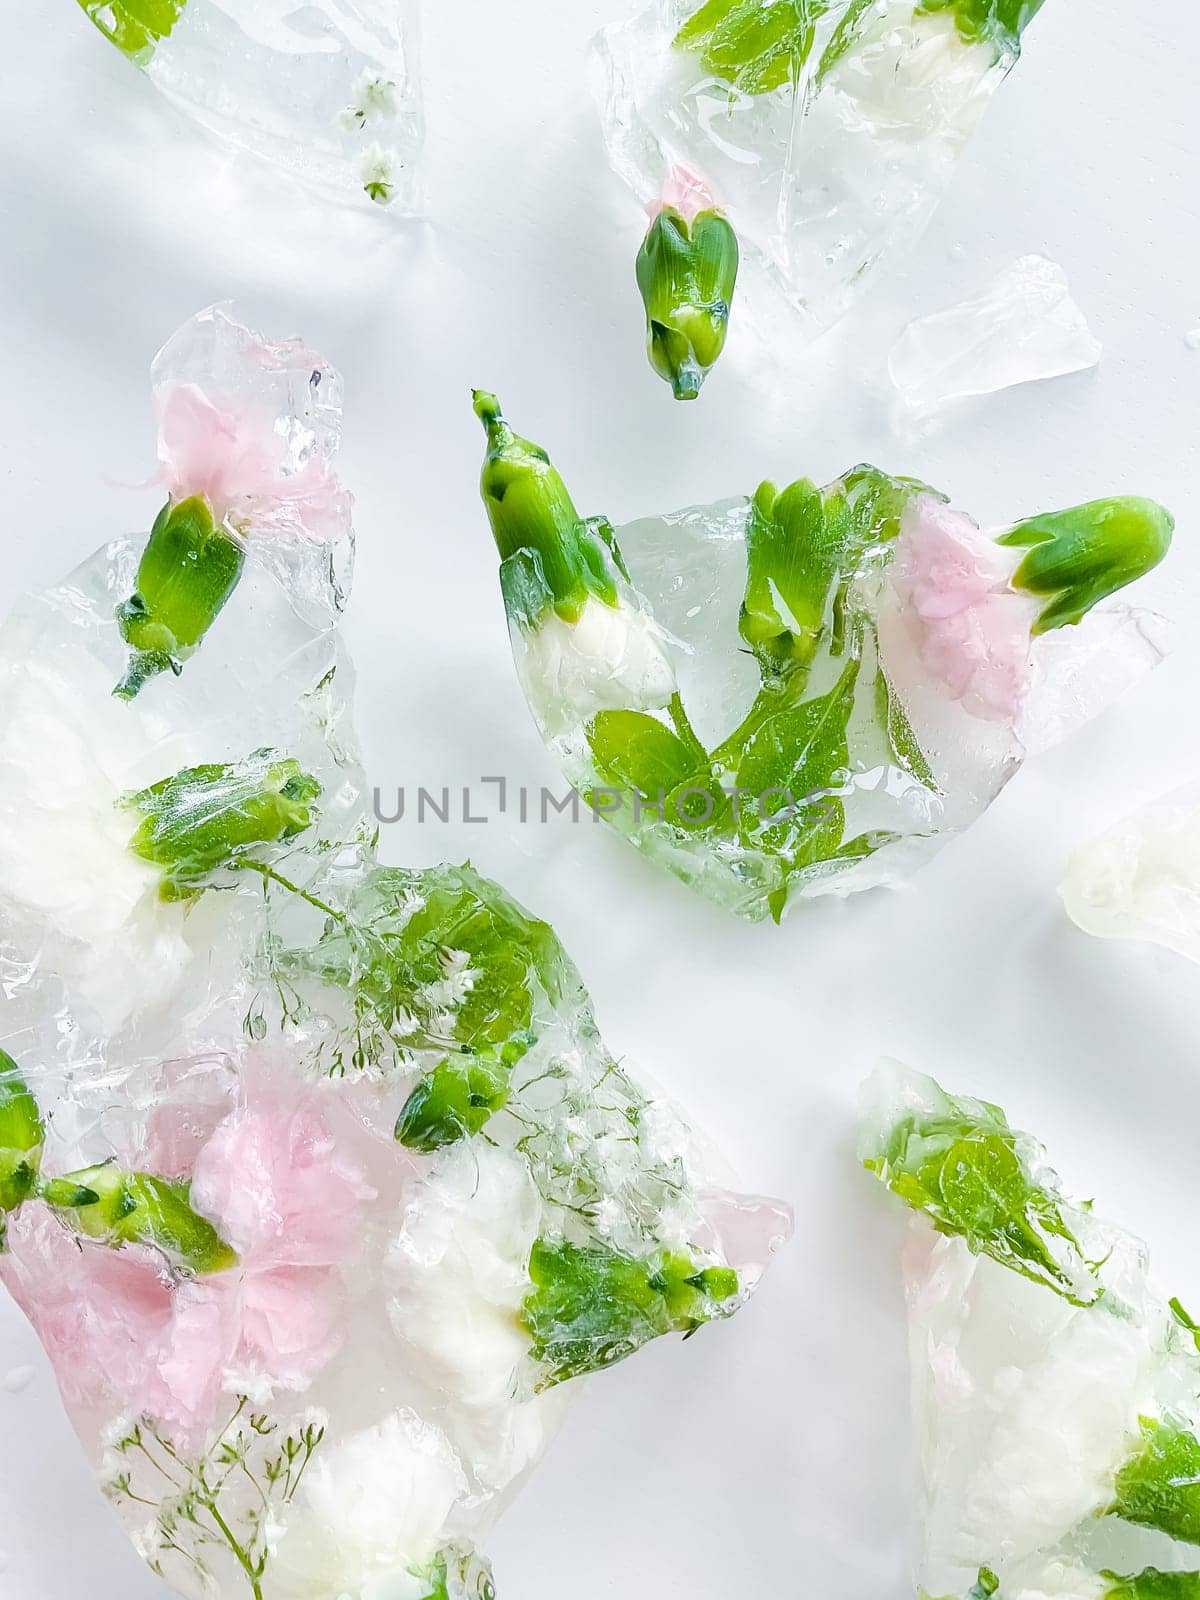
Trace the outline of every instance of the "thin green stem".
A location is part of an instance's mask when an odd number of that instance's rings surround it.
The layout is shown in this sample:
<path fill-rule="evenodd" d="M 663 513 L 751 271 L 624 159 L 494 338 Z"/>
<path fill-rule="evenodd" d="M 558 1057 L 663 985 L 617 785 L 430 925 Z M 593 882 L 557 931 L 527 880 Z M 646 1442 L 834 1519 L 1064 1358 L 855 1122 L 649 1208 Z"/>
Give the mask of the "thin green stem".
<path fill-rule="evenodd" d="M 274 868 L 265 863 L 249 860 L 238 863 L 239 868 L 258 872 L 266 880 L 275 883 L 289 892 L 298 896 L 314 907 L 338 922 L 345 923 L 347 919 L 345 912 L 337 909 L 285 877 Z"/>

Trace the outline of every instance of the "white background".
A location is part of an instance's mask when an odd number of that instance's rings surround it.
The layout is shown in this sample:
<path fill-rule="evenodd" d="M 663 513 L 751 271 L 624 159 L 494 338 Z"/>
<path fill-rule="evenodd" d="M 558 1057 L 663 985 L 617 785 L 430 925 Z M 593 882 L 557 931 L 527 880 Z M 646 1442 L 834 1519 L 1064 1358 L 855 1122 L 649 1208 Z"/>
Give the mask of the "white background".
<path fill-rule="evenodd" d="M 1054 890 L 1072 845 L 1150 795 L 1200 772 L 1196 619 L 1200 356 L 1183 339 L 1200 320 L 1196 62 L 1200 59 L 1200 11 L 1186 1 L 1048 0 L 919 253 L 855 322 L 809 353 L 783 344 L 770 371 L 728 356 L 697 405 L 677 407 L 644 362 L 631 263 L 641 229 L 636 206 L 608 171 L 582 71 L 585 41 L 625 0 L 439 0 L 426 20 L 428 226 L 332 210 L 189 128 L 65 0 L 0 0 L 7 69 L 0 109 L 2 603 L 61 574 L 108 537 L 150 523 L 154 494 L 123 489 L 154 470 L 147 363 L 175 325 L 212 300 L 234 296 L 245 319 L 276 335 L 300 331 L 346 374 L 345 479 L 358 495 L 359 569 L 347 632 L 361 674 L 360 723 L 370 771 L 380 786 L 454 783 L 505 771 L 513 782 L 558 784 L 514 683 L 487 526 L 475 492 L 483 439 L 468 405 L 472 383 L 498 389 L 517 427 L 549 446 L 583 509 L 621 520 L 808 474 L 821 482 L 862 457 L 939 484 L 987 523 L 1118 491 L 1156 495 L 1177 512 L 1176 549 L 1139 594 L 1179 622 L 1175 656 L 1137 695 L 1017 779 L 983 820 L 923 873 L 915 890 L 802 910 L 784 928 L 743 926 L 704 904 L 597 826 L 398 826 L 384 832 L 390 860 L 472 859 L 555 924 L 589 980 L 607 1040 L 652 1070 L 724 1144 L 748 1186 L 788 1197 L 797 1207 L 798 1236 L 744 1315 L 682 1346 L 664 1342 L 595 1382 L 491 1544 L 506 1600 L 814 1595 L 827 1600 L 904 1600 L 910 1491 L 898 1211 L 852 1161 L 854 1090 L 879 1054 L 891 1053 L 1006 1104 L 1017 1122 L 1042 1134 L 1072 1188 L 1153 1241 L 1161 1278 L 1191 1306 L 1200 1301 L 1197 1241 L 1200 1010 L 1195 969 L 1153 948 L 1090 941 L 1064 919 Z M 1061 260 L 1106 352 L 1100 370 L 970 405 L 916 442 L 891 432 L 882 364 L 905 318 L 956 300 L 1030 249 Z M 7 1303 L 0 1306 L 0 1371 L 35 1369 L 19 1393 L 0 1388 L 0 1598 L 148 1600 L 161 1595 L 92 1486 L 31 1333 Z"/>

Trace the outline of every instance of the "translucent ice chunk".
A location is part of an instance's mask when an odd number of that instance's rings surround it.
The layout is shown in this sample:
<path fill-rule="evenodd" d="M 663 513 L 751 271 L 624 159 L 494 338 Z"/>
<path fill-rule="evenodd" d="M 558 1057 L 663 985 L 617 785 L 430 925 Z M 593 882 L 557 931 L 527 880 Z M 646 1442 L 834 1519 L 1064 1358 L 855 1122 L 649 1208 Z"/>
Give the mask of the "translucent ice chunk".
<path fill-rule="evenodd" d="M 36 1328 L 99 1480 L 151 1568 L 191 1600 L 491 1600 L 492 1578 L 478 1545 L 557 1429 L 577 1377 L 619 1362 L 654 1337 L 688 1334 L 741 1308 L 792 1225 L 785 1205 L 720 1188 L 714 1162 L 681 1113 L 604 1045 L 584 983 L 552 929 L 467 865 L 411 871 L 379 864 L 351 718 L 352 671 L 337 640 L 351 536 L 231 529 L 211 518 L 184 531 L 231 530 L 246 546 L 239 582 L 181 673 L 159 672 L 131 699 L 111 694 L 128 650 L 119 620 L 157 534 L 110 542 L 56 587 L 27 598 L 0 629 L 0 961 L 6 1004 L 0 1067 L 0 1279 Z M 288 347 L 266 346 L 262 390 L 242 391 L 245 330 L 201 316 L 167 347 L 165 371 L 205 401 L 252 399 L 280 422 L 259 488 L 305 473 L 337 436 L 328 369 L 314 358 L 315 398 L 292 370 Z M 231 458 L 220 450 L 208 462 L 226 483 Z M 206 490 L 245 513 L 245 495 Z"/>
<path fill-rule="evenodd" d="M 1070 918 L 1084 931 L 1105 938 L 1149 940 L 1200 962 L 1200 784 L 1193 783 L 1166 795 L 1126 817 L 1077 850 L 1071 858 L 1060 892 Z"/>
<path fill-rule="evenodd" d="M 1194 1593 L 1200 1525 L 1195 1472 L 1200 1463 L 1200 1361 L 1194 1324 L 1178 1300 L 1167 1300 L 1151 1283 L 1144 1245 L 1065 1196 L 1037 1141 L 1010 1128 L 1000 1107 L 946 1094 L 933 1080 L 888 1063 L 870 1081 L 860 1152 L 866 1166 L 917 1212 L 904 1253 L 912 1364 L 921 1541 L 915 1571 L 919 1594 L 954 1600 L 984 1600 L 993 1594 L 1109 1600 Z"/>
<path fill-rule="evenodd" d="M 418 6 L 411 0 L 322 0 L 298 6 L 283 0 L 78 0 L 91 19 L 172 100 L 202 124 L 238 146 L 279 165 L 331 195 L 411 213 L 417 198 L 417 168 L 423 137 L 418 51 Z"/>
<path fill-rule="evenodd" d="M 978 296 L 909 324 L 891 351 L 888 366 L 891 379 L 910 410 L 928 414 L 955 400 L 994 393 L 1014 385 L 1085 370 L 1098 364 L 1103 349 L 1091 334 L 1083 315 L 1071 297 L 1065 273 L 1059 265 L 1038 255 L 1027 255 L 1012 263 Z"/>
<path fill-rule="evenodd" d="M 546 453 L 513 433 L 491 395 L 481 411 L 489 436 L 482 491 L 501 559 L 501 581 L 518 675 L 539 728 L 580 795 L 638 848 L 721 905 L 750 918 L 781 917 L 789 902 L 899 881 L 983 812 L 1032 748 L 1044 748 L 1097 711 L 1162 658 L 1153 621 L 1102 600 L 1163 557 L 1173 525 L 1167 512 L 1147 501 L 1111 499 L 1028 520 L 990 536 L 925 485 L 860 465 L 822 489 L 804 478 L 782 491 L 764 483 L 754 496 L 636 521 L 615 532 L 602 517 L 583 521 Z"/>
<path fill-rule="evenodd" d="M 700 175 L 721 198 L 745 251 L 800 310 L 814 333 L 838 321 L 879 268 L 909 249 L 927 225 L 971 134 L 1019 54 L 1021 33 L 1041 0 L 995 6 L 964 0 L 840 0 L 803 7 L 791 0 L 654 0 L 631 21 L 606 27 L 593 45 L 594 86 L 612 164 L 644 204 L 657 199 L 668 171 L 681 165 Z"/>

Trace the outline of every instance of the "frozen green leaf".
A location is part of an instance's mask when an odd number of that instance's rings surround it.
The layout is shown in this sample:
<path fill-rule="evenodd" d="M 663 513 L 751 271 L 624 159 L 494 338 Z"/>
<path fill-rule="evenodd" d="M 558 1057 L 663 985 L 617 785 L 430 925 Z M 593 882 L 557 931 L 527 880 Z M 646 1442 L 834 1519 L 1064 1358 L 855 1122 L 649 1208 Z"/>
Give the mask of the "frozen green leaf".
<path fill-rule="evenodd" d="M 798 78 L 812 48 L 816 21 L 828 8 L 829 0 L 707 0 L 680 29 L 675 40 L 676 47 L 698 54 L 706 70 L 748 95 L 769 93 Z"/>
<path fill-rule="evenodd" d="M 210 1223 L 191 1208 L 188 1184 L 167 1181 L 147 1174 L 125 1171 L 112 1164 L 83 1169 L 44 1187 L 43 1198 L 81 1234 L 117 1247 L 129 1243 L 154 1244 L 184 1267 L 201 1275 L 219 1273 L 237 1265 L 237 1257 Z"/>
<path fill-rule="evenodd" d="M 156 45 L 172 32 L 184 10 L 185 0 L 79 0 L 81 7 L 100 31 L 137 65 L 145 66 L 152 56 Z"/>
<path fill-rule="evenodd" d="M 1118 1471 L 1111 1513 L 1129 1522 L 1158 1529 L 1173 1538 L 1200 1545 L 1200 1441 L 1183 1422 L 1168 1416 L 1160 1418 L 1140 1418 L 1142 1448 Z"/>

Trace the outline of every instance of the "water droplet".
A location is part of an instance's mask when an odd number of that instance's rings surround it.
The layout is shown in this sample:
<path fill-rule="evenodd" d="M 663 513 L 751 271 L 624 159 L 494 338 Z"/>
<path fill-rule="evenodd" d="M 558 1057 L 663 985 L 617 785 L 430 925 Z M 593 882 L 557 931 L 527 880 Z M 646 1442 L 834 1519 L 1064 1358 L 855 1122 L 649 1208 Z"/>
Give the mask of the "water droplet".
<path fill-rule="evenodd" d="M 16 1394 L 27 1388 L 35 1376 L 35 1369 L 31 1366 L 26 1365 L 15 1367 L 9 1370 L 0 1384 L 4 1391 L 10 1394 Z"/>

